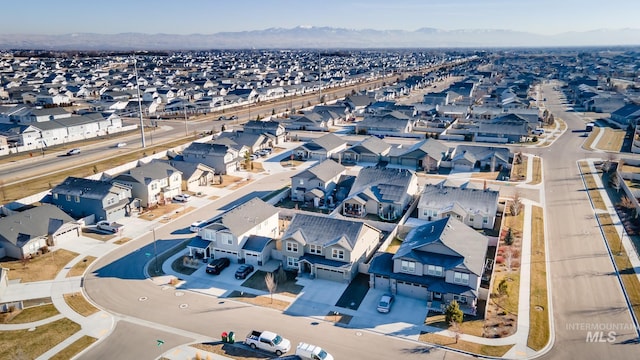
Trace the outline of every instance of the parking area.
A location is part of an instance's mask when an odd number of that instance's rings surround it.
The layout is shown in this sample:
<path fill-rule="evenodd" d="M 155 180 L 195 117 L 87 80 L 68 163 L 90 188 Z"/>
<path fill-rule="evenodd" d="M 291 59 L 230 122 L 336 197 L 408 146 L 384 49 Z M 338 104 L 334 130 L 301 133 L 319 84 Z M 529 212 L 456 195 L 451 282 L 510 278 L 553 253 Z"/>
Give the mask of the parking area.
<path fill-rule="evenodd" d="M 378 289 L 370 289 L 361 304 L 352 320 L 349 323 L 350 327 L 358 327 L 371 329 L 375 329 L 386 332 L 391 331 L 397 331 L 400 329 L 413 328 L 417 325 L 423 325 L 427 314 L 426 300 L 423 300 L 399 295 L 395 295 L 395 299 L 393 304 L 389 313 L 378 313 L 377 308 L 378 302 L 380 298 L 386 292 Z"/>

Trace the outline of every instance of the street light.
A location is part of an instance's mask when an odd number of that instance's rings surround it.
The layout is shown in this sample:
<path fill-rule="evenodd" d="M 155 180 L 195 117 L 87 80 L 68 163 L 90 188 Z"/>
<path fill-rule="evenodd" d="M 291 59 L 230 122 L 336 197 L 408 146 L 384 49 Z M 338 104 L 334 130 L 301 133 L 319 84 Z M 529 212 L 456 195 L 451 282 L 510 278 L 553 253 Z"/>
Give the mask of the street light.
<path fill-rule="evenodd" d="M 155 229 L 156 228 L 152 229 L 153 237 L 154 250 L 155 258 L 155 264 L 156 274 L 159 273 L 158 264 L 158 258 L 157 247 L 156 238 Z"/>

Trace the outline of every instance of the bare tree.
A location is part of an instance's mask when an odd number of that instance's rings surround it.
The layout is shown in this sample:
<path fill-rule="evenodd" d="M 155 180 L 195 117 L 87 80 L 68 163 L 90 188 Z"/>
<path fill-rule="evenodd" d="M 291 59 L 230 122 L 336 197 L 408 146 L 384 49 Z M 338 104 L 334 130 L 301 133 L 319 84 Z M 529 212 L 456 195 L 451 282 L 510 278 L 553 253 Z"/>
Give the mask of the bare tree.
<path fill-rule="evenodd" d="M 277 282 L 276 282 L 274 274 L 271 272 L 269 272 L 265 274 L 265 284 L 270 294 L 271 299 L 271 303 L 273 303 L 273 293 L 276 291 L 277 287 Z"/>
<path fill-rule="evenodd" d="M 633 209 L 635 206 L 631 200 L 628 197 L 624 196 L 623 196 L 618 204 L 620 206 L 627 209 Z"/>
<path fill-rule="evenodd" d="M 449 322 L 449 330 L 453 332 L 454 334 L 455 343 L 457 344 L 462 334 L 462 331 L 460 325 L 457 321 L 452 320 L 452 321 Z"/>
<path fill-rule="evenodd" d="M 510 207 L 509 209 L 512 216 L 518 216 L 522 208 L 522 199 L 518 191 L 515 191 L 513 197 L 512 201 L 510 203 Z"/>
<path fill-rule="evenodd" d="M 611 175 L 610 178 L 609 182 L 612 188 L 613 188 L 618 192 L 620 191 L 621 185 L 620 179 L 616 173 L 615 173 Z"/>
<path fill-rule="evenodd" d="M 514 255 L 513 257 L 513 252 L 511 248 L 512 247 L 507 247 L 507 249 L 504 256 L 505 262 L 506 268 L 507 266 L 507 271 L 510 272 L 512 271 L 512 262 Z"/>

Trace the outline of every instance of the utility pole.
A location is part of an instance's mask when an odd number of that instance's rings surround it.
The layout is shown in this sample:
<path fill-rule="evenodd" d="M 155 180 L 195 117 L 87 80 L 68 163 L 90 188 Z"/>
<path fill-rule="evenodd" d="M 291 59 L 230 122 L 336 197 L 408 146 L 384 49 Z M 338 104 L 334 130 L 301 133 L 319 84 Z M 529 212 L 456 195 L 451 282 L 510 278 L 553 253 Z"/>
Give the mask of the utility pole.
<path fill-rule="evenodd" d="M 188 136 L 188 129 L 187 116 L 186 107 L 186 103 L 183 103 L 184 117 L 185 132 L 185 136 Z"/>
<path fill-rule="evenodd" d="M 143 117 L 142 115 L 141 100 L 139 84 L 137 66 L 137 60 L 138 59 L 134 58 L 134 67 L 136 83 L 137 95 L 138 99 L 139 111 L 140 122 L 141 136 L 141 142 L 142 148 L 146 148 L 144 129 Z"/>

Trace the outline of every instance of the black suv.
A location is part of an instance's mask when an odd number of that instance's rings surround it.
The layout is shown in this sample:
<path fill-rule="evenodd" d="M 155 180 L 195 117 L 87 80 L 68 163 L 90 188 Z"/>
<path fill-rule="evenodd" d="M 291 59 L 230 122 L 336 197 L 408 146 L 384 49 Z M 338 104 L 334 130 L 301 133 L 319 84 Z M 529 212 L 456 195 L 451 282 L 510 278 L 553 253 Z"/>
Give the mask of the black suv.
<path fill-rule="evenodd" d="M 222 270 L 230 265 L 230 260 L 227 258 L 219 258 L 211 261 L 211 263 L 207 265 L 206 271 L 207 273 L 216 275 L 220 273 Z"/>
<path fill-rule="evenodd" d="M 254 271 L 254 269 L 253 265 L 243 264 L 237 270 L 235 274 L 235 278 L 238 279 L 244 279 L 250 274 Z"/>

